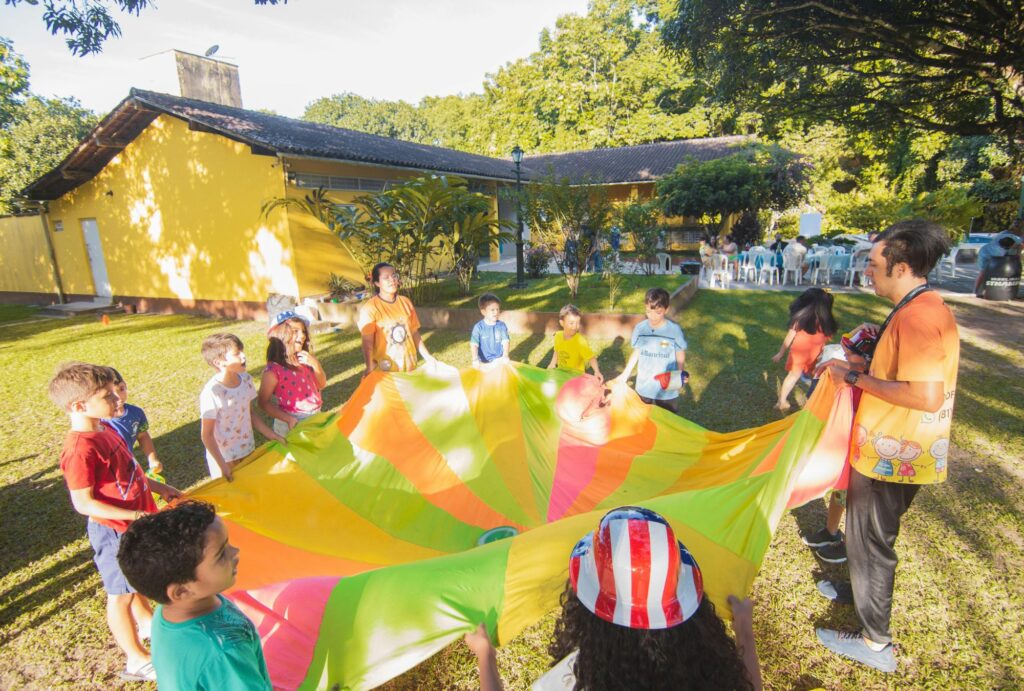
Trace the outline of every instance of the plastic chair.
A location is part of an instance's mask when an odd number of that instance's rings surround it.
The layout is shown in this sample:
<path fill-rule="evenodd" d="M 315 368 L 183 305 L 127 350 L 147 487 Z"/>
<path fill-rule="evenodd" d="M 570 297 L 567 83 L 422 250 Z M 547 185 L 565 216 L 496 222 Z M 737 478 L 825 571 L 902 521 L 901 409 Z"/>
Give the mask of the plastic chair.
<path fill-rule="evenodd" d="M 950 278 L 956 278 L 956 258 L 961 248 L 962 247 L 958 246 L 953 248 L 950 252 L 939 260 L 934 269 L 938 279 L 942 278 L 943 269 L 949 270 Z"/>
<path fill-rule="evenodd" d="M 865 275 L 865 271 L 868 263 L 868 257 L 867 252 L 853 255 L 849 266 L 845 271 L 844 278 L 844 282 L 847 286 L 852 288 L 855 276 L 859 273 L 861 277 L 861 284 L 866 285 L 867 279 Z"/>
<path fill-rule="evenodd" d="M 793 252 L 783 254 L 783 270 L 781 283 L 785 284 L 787 276 L 792 272 L 794 279 L 794 284 L 798 286 L 802 284 L 803 261 L 803 257 Z"/>
<path fill-rule="evenodd" d="M 824 277 L 824 284 L 831 284 L 831 275 L 834 262 L 834 255 L 829 252 L 818 257 L 812 270 L 810 280 L 811 284 L 817 284 L 819 277 Z"/>
<path fill-rule="evenodd" d="M 756 269 L 756 280 L 758 284 L 766 281 L 769 285 L 773 285 L 779 280 L 779 272 L 778 268 L 772 264 L 773 253 L 765 248 L 755 247 L 750 250 L 748 256 Z"/>
<path fill-rule="evenodd" d="M 658 270 L 662 273 L 668 274 L 672 272 L 672 260 L 670 254 L 658 252 L 656 256 L 658 264 Z"/>
<path fill-rule="evenodd" d="M 757 268 L 751 252 L 747 252 L 745 255 L 741 255 L 735 264 L 735 277 L 737 281 L 749 282 L 751 274 L 756 281 L 757 272 Z"/>
<path fill-rule="evenodd" d="M 731 280 L 731 276 L 728 265 L 728 256 L 723 254 L 714 254 L 711 258 L 711 270 L 708 276 L 708 287 L 713 288 L 717 278 L 720 288 L 726 288 Z"/>

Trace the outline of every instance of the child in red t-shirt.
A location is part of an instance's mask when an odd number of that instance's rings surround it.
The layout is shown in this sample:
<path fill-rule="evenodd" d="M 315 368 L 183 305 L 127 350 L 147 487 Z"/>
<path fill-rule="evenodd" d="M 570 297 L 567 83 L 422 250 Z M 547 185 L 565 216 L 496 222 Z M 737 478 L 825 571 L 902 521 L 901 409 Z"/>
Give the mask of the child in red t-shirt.
<path fill-rule="evenodd" d="M 117 432 L 102 423 L 102 419 L 118 417 L 124 413 L 124 404 L 115 387 L 115 375 L 110 368 L 82 363 L 69 363 L 61 366 L 49 384 L 49 393 L 52 400 L 70 415 L 70 427 L 60 457 L 60 463 L 75 511 L 88 517 L 87 532 L 94 554 L 94 559 L 107 595 L 107 623 L 117 643 L 127 656 L 127 665 L 122 677 L 127 680 L 156 680 L 149 653 L 141 644 L 139 632 L 146 636 L 152 620 L 152 613 L 147 599 L 136 595 L 121 571 L 116 559 L 121 537 L 131 522 L 142 515 L 157 511 L 151 492 L 156 492 L 167 502 L 181 495 L 178 490 L 146 477 Z"/>

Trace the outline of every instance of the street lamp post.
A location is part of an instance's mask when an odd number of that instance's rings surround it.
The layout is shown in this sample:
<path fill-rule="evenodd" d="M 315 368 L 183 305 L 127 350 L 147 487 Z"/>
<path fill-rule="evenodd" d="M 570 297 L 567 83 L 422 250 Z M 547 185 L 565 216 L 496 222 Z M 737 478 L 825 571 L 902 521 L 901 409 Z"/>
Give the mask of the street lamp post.
<path fill-rule="evenodd" d="M 524 245 L 523 238 L 524 226 L 522 216 L 521 191 L 521 163 L 524 152 L 517 144 L 511 152 L 512 159 L 515 166 L 516 181 L 517 221 L 516 248 L 516 281 L 511 287 L 518 289 L 527 287 L 524 270 Z"/>

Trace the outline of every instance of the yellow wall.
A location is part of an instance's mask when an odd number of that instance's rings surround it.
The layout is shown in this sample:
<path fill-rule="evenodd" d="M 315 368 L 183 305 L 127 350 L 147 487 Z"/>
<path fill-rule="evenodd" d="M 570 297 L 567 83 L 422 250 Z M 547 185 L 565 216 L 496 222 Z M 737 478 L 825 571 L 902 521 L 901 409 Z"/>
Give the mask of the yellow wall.
<path fill-rule="evenodd" d="M 9 216 L 0 218 L 0 291 L 25 292 L 53 292 L 56 296 L 56 288 L 40 216 Z"/>
<path fill-rule="evenodd" d="M 355 282 L 361 282 L 359 276 L 369 272 L 372 266 L 359 267 L 357 261 L 335 236 L 309 215 L 290 209 L 286 213 L 291 227 L 300 295 L 314 295 L 327 292 L 326 284 L 332 272 Z M 417 177 L 430 173 L 349 163 L 301 159 L 286 159 L 289 173 L 299 173 L 383 180 L 397 180 Z M 337 204 L 351 204 L 356 198 L 373 193 L 367 191 L 329 190 L 328 197 Z M 287 197 L 300 199 L 316 190 L 287 184 Z M 486 194 L 491 196 L 492 213 L 497 217 L 496 185 L 488 181 Z M 445 271 L 449 268 L 444 260 L 435 257 L 428 265 L 428 271 Z M 277 219 L 286 212 L 274 211 L 270 219 Z M 497 248 L 491 257 L 497 259 Z"/>
<path fill-rule="evenodd" d="M 52 233 L 65 288 L 68 293 L 93 293 L 93 283 L 81 229 L 81 219 L 96 218 L 113 295 L 171 298 L 188 300 L 264 301 L 270 292 L 294 295 L 298 292 L 293 244 L 284 215 L 261 219 L 258 212 L 265 201 L 284 194 L 284 173 L 276 157 L 252 155 L 248 146 L 217 135 L 192 131 L 180 120 L 161 114 L 94 178 L 50 204 L 51 233 L 54 221 L 63 220 L 64 232 Z"/>

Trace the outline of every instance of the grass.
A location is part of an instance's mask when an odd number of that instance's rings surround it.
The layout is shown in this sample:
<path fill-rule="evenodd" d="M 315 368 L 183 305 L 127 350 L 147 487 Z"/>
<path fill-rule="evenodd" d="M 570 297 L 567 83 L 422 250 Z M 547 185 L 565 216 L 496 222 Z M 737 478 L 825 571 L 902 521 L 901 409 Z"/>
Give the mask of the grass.
<path fill-rule="evenodd" d="M 16 321 L 32 316 L 38 309 L 37 307 L 25 305 L 0 305 L 0 323 Z"/>
<path fill-rule="evenodd" d="M 1021 688 L 1024 684 L 1024 642 L 1021 635 L 1024 588 L 1019 574 L 1024 566 L 1024 357 L 1007 322 L 993 321 L 988 328 L 965 330 L 948 483 L 923 489 L 906 516 L 898 547 L 901 560 L 896 586 L 893 627 L 900 645 L 900 673 L 889 678 L 833 657 L 815 643 L 813 626 L 853 626 L 852 610 L 832 607 L 814 593 L 815 578 L 844 574 L 844 568 L 824 568 L 800 542 L 799 534 L 824 524 L 824 506 L 818 501 L 789 513 L 781 523 L 754 586 L 756 634 L 767 686 L 774 689 L 847 688 Z M 0 445 L 0 688 L 147 688 L 121 685 L 116 676 L 123 662 L 105 627 L 101 589 L 84 533 L 84 520 L 73 512 L 56 463 L 66 422 L 44 395 L 47 380 L 58 363 L 74 358 L 115 364 L 128 380 L 130 400 L 146 409 L 170 481 L 184 489 L 206 473 L 196 416 L 198 390 L 211 374 L 198 355 L 199 341 L 210 333 L 231 329 L 247 342 L 253 372 L 260 374 L 264 339 L 262 325 L 194 317 L 115 316 L 106 328 L 95 318 L 14 322 L 0 333 L 0 349 L 7 374 L 0 382 L 0 411 L 6 424 Z M 703 290 L 679 318 L 690 344 L 691 387 L 682 403 L 683 415 L 711 429 L 732 430 L 761 424 L 776 417 L 771 408 L 783 368 L 769 361 L 784 334 L 786 306 L 793 295 Z M 390 689 L 478 689 L 474 662 L 461 644 L 455 644 L 386 686 Z M 553 620 L 550 616 L 499 650 L 499 661 L 508 689 L 525 689 L 550 663 L 545 651 Z M 353 332 L 337 332 L 318 337 L 318 351 L 330 376 L 324 404 L 335 407 L 348 398 L 360 379 L 361 355 Z M 836 314 L 843 329 L 884 318 L 886 306 L 870 296 L 837 295 Z M 424 335 L 431 350 L 451 365 L 468 366 L 467 334 L 438 330 Z M 544 364 L 550 355 L 550 337 L 514 336 L 512 350 L 514 359 Z M 605 374 L 620 371 L 627 350 L 620 341 L 594 341 Z M 982 307 L 956 307 L 961 324 L 968 325 L 985 319 Z"/>
<path fill-rule="evenodd" d="M 653 287 L 663 287 L 671 293 L 685 283 L 689 277 L 678 274 L 670 275 L 629 275 L 624 277 L 620 295 L 613 311 L 609 307 L 609 294 L 608 287 L 599 274 L 583 274 L 576 300 L 571 298 L 565 279 L 560 275 L 551 275 L 536 279 L 528 279 L 528 288 L 520 290 L 509 288 L 511 274 L 495 272 L 481 272 L 473 282 L 470 296 L 460 296 L 458 286 L 454 279 L 448 279 L 431 288 L 426 299 L 416 301 L 418 305 L 457 308 L 476 309 L 477 298 L 484 293 L 495 293 L 501 300 L 503 310 L 519 310 L 557 312 L 566 304 L 572 302 L 585 313 L 614 311 L 630 314 L 642 314 L 644 310 L 643 296 L 646 290 Z"/>

